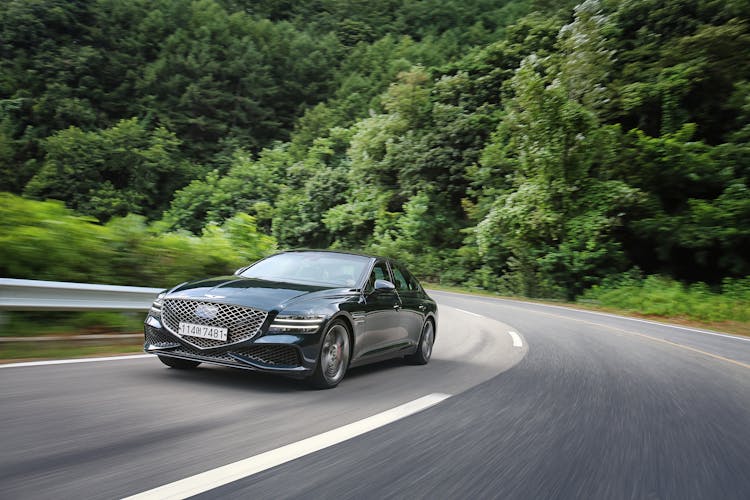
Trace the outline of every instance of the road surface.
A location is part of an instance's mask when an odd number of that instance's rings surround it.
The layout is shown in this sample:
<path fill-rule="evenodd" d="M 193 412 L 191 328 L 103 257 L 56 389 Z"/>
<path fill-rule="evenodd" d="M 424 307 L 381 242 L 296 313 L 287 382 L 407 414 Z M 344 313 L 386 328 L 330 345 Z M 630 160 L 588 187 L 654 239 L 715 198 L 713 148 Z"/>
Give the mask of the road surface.
<path fill-rule="evenodd" d="M 313 436 L 332 436 L 372 416 L 429 395 L 451 395 L 434 406 L 334 445 L 207 490 L 185 490 L 211 498 L 750 498 L 750 343 L 748 339 L 551 306 L 432 291 L 440 306 L 441 316 L 435 352 L 429 366 L 415 367 L 393 362 L 352 370 L 336 390 L 311 392 L 298 382 L 221 367 L 208 367 L 188 372 L 167 369 L 152 357 L 86 363 L 0 368 L 0 498 L 119 498 L 145 492 L 145 496 L 163 497 L 164 487 L 181 480 L 198 484 L 221 467 L 282 449 L 292 449 Z"/>

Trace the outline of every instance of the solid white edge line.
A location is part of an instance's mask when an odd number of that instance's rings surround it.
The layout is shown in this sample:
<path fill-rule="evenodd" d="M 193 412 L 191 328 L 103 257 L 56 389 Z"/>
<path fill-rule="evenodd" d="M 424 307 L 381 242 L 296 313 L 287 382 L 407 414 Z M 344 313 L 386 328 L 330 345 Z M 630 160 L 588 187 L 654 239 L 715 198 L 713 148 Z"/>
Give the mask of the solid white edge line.
<path fill-rule="evenodd" d="M 52 365 L 67 364 L 84 363 L 104 361 L 109 361 L 128 360 L 152 357 L 155 355 L 151 354 L 138 354 L 136 355 L 113 356 L 109 357 L 85 358 L 81 358 L 57 360 L 53 360 L 29 362 L 10 363 L 6 364 L 0 364 L 0 368 L 30 367 L 35 366 Z"/>
<path fill-rule="evenodd" d="M 339 428 L 266 452 L 180 480 L 128 497 L 124 500 L 165 499 L 182 499 L 202 493 L 296 459 L 361 435 L 433 406 L 450 397 L 450 394 L 434 393 Z"/>
<path fill-rule="evenodd" d="M 483 316 L 479 314 L 475 313 L 465 310 L 457 308 L 454 308 L 459 311 L 476 317 L 483 318 Z"/>
<path fill-rule="evenodd" d="M 523 347 L 523 343 L 520 336 L 515 332 L 513 331 L 508 331 L 508 333 L 512 339 L 513 345 L 515 347 Z"/>
<path fill-rule="evenodd" d="M 649 324 L 653 325 L 699 333 L 709 335 L 750 342 L 750 337 L 745 337 L 702 329 L 691 328 L 673 324 L 625 316 L 614 314 L 562 306 L 533 302 L 529 302 L 515 299 L 495 297 L 491 297 L 458 292 L 448 292 L 436 290 L 431 290 L 431 292 L 459 295 L 467 297 L 472 297 L 500 302 L 512 302 L 525 305 L 545 307 L 557 309 L 562 309 L 568 311 L 608 317 Z"/>

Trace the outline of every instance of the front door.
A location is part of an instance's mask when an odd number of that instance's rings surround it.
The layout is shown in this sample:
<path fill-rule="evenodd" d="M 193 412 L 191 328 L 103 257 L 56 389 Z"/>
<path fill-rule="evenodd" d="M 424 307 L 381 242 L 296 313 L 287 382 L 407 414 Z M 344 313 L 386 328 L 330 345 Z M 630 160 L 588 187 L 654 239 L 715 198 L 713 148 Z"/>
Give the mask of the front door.
<path fill-rule="evenodd" d="M 374 290 L 375 280 L 383 280 L 392 281 L 386 261 L 376 261 L 364 292 L 365 300 L 364 308 L 365 318 L 364 332 L 357 342 L 353 358 L 376 356 L 387 352 L 397 347 L 399 342 L 403 337 L 404 330 L 400 320 L 401 299 L 395 290 Z"/>

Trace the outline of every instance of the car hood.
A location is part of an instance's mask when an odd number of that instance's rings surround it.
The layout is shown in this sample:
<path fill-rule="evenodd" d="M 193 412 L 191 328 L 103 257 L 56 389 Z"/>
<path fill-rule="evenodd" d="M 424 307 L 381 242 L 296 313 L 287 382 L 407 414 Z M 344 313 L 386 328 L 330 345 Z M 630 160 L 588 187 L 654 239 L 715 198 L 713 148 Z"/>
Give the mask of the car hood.
<path fill-rule="evenodd" d="M 328 295 L 329 292 L 342 292 L 340 288 L 272 281 L 234 276 L 229 277 L 225 276 L 190 282 L 180 285 L 169 291 L 165 298 L 187 298 L 205 300 L 218 303 L 228 303 L 270 311 L 283 309 L 292 302 L 296 302 L 301 299 Z"/>

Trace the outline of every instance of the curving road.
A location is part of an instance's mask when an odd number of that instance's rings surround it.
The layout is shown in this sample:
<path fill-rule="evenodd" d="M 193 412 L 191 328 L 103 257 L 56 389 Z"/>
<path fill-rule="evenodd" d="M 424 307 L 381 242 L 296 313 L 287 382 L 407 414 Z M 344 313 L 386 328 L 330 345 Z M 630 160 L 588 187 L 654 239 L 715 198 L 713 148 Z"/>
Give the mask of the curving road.
<path fill-rule="evenodd" d="M 217 367 L 181 372 L 161 368 L 155 359 L 138 358 L 77 364 L 12 367 L 0 370 L 0 498 L 114 498 L 139 493 L 326 432 L 432 393 L 452 394 L 450 398 L 430 408 L 341 443 L 200 494 L 207 498 L 659 498 L 750 498 L 750 340 L 571 309 L 506 300 L 433 292 L 442 309 L 434 360 L 423 368 L 392 362 L 352 371 L 337 390 L 312 392 L 291 381 Z"/>

